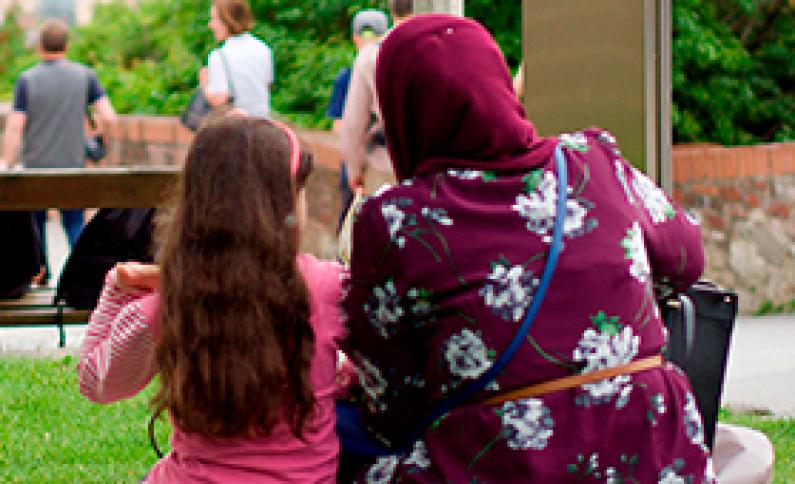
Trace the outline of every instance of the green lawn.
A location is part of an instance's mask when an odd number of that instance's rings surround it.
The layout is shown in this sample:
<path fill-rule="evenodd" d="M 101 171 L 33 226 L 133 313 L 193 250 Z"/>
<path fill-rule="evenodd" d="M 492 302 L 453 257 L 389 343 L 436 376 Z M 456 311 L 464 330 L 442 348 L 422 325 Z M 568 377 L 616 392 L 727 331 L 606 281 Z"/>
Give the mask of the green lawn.
<path fill-rule="evenodd" d="M 95 405 L 83 398 L 77 390 L 74 358 L 68 357 L 60 360 L 44 359 L 0 359 L 0 482 L 138 482 L 156 460 L 145 432 L 149 416 L 148 403 L 152 388 L 133 399 L 106 406 Z M 795 420 L 770 419 L 763 417 L 730 414 L 722 411 L 720 420 L 756 428 L 767 434 L 776 448 L 776 483 L 792 482 L 795 475 Z M 167 440 L 167 425 L 161 422 L 158 426 L 158 441 L 163 445 Z"/>
<path fill-rule="evenodd" d="M 152 388 L 130 400 L 106 406 L 93 404 L 80 395 L 77 388 L 74 358 L 67 357 L 61 360 L 0 359 L 0 482 L 138 482 L 157 459 L 149 444 L 146 429 L 149 417 L 148 403 Z M 166 424 L 158 423 L 160 446 L 167 442 Z"/>

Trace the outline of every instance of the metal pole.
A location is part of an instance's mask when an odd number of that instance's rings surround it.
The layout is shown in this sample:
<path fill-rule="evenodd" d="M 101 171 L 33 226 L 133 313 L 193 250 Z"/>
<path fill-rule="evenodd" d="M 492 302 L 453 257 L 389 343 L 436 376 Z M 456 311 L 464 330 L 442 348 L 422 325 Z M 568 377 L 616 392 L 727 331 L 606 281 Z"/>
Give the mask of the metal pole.
<path fill-rule="evenodd" d="M 665 191 L 670 195 L 673 187 L 672 146 L 672 122 L 671 118 L 672 98 L 672 82 L 671 78 L 672 72 L 672 0 L 658 0 L 658 44 L 659 64 L 658 68 L 659 82 L 658 88 L 659 102 L 658 112 L 659 116 L 659 132 L 658 145 L 659 175 L 658 182 Z"/>
<path fill-rule="evenodd" d="M 414 14 L 431 13 L 446 13 L 454 15 L 463 16 L 464 12 L 464 0 L 414 0 Z"/>
<path fill-rule="evenodd" d="M 643 47 L 644 51 L 644 73 L 643 87 L 645 102 L 645 125 L 643 131 L 643 140 L 645 151 L 645 173 L 654 180 L 658 180 L 659 168 L 659 140 L 658 136 L 659 126 L 659 107 L 660 101 L 658 93 L 659 78 L 658 63 L 659 36 L 657 30 L 659 9 L 657 8 L 658 0 L 644 0 L 644 27 L 643 31 L 644 41 Z"/>

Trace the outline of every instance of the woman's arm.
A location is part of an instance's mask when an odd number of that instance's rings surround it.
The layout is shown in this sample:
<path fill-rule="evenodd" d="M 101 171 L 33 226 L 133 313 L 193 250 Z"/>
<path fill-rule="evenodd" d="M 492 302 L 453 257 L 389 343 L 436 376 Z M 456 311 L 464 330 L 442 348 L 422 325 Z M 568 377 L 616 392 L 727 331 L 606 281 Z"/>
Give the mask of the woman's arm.
<path fill-rule="evenodd" d="M 117 281 L 117 269 L 113 268 L 108 274 L 97 306 L 91 316 L 81 350 L 77 369 L 81 394 L 97 403 L 108 403 L 133 396 L 145 388 L 155 374 L 154 357 L 158 328 L 159 294 L 155 292 L 121 288 Z"/>
<path fill-rule="evenodd" d="M 700 277 L 704 268 L 704 257 L 700 226 L 698 221 L 670 199 L 652 180 L 635 168 L 625 164 L 628 181 L 636 198 L 636 205 L 640 214 L 640 223 L 653 275 L 655 282 L 662 283 L 678 291 L 686 289 Z"/>

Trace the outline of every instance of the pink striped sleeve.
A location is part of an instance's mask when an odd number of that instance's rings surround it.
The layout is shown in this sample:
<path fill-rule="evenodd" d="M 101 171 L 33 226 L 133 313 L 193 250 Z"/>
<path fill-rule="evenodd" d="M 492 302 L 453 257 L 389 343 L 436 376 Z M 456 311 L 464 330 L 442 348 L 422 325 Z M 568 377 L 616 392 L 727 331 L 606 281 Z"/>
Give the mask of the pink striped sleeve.
<path fill-rule="evenodd" d="M 133 396 L 146 387 L 155 374 L 153 360 L 158 320 L 159 294 L 124 290 L 116 284 L 115 269 L 108 273 L 97 307 L 91 315 L 81 350 L 78 371 L 80 391 L 87 398 L 98 403 L 108 403 Z"/>

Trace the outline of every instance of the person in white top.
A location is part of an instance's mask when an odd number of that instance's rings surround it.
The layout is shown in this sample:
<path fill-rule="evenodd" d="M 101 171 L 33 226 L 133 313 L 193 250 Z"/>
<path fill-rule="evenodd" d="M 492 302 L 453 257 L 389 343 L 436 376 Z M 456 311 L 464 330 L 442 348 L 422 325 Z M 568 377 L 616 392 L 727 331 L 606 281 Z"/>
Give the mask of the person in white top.
<path fill-rule="evenodd" d="M 210 15 L 209 27 L 221 45 L 209 53 L 207 67 L 199 75 L 208 101 L 213 106 L 229 104 L 253 117 L 270 118 L 270 87 L 274 80 L 274 67 L 272 50 L 269 46 L 249 32 L 255 21 L 246 0 L 213 0 Z"/>

